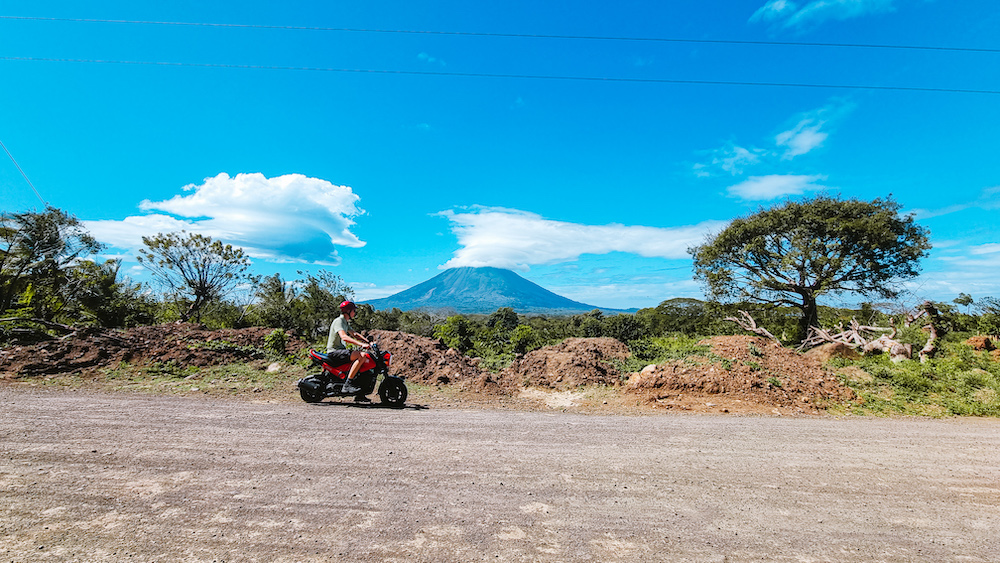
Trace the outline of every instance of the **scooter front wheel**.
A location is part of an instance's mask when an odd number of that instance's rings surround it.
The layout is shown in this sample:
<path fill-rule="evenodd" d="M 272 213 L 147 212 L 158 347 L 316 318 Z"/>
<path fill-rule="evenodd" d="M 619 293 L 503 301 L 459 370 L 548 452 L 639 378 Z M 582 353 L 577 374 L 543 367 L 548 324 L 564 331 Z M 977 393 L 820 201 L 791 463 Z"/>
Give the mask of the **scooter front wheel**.
<path fill-rule="evenodd" d="M 381 403 L 393 408 L 402 408 L 408 395 L 408 390 L 402 380 L 392 377 L 386 377 L 382 382 L 379 388 L 379 394 Z"/>

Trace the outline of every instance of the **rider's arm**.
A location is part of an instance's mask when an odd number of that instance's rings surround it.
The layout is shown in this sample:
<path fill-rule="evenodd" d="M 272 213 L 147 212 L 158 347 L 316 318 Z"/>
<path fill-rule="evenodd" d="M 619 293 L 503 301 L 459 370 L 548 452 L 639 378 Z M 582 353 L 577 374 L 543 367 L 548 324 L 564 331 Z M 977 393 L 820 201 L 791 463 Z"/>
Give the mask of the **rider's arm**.
<path fill-rule="evenodd" d="M 353 339 L 362 343 L 364 347 L 370 346 L 371 343 L 365 336 L 358 332 L 352 331 L 350 335 Z"/>
<path fill-rule="evenodd" d="M 364 339 L 361 335 L 357 333 L 352 331 L 349 333 L 344 330 L 340 330 L 339 335 L 342 341 L 346 344 L 353 344 L 362 347 L 366 347 L 369 345 L 368 341 Z"/>

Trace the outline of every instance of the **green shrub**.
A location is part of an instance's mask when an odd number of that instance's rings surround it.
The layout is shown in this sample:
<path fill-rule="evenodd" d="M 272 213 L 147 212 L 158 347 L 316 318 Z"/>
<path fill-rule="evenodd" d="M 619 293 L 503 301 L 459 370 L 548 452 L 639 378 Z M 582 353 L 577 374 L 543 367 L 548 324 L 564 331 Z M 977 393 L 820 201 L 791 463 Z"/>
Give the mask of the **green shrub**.
<path fill-rule="evenodd" d="M 287 336 L 284 330 L 276 329 L 264 337 L 264 350 L 268 357 L 272 359 L 283 359 L 285 355 Z"/>

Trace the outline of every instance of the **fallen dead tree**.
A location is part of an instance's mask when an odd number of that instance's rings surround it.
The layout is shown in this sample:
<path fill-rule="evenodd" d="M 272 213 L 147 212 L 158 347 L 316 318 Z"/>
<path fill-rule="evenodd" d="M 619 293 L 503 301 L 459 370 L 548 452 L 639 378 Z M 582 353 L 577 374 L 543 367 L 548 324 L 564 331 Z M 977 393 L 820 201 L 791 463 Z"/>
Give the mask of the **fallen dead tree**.
<path fill-rule="evenodd" d="M 830 342 L 845 344 L 866 354 L 877 352 L 887 352 L 894 363 L 906 359 L 913 359 L 913 345 L 902 343 L 895 339 L 897 331 L 894 322 L 890 321 L 891 327 L 880 327 L 862 326 L 853 318 L 847 330 L 844 329 L 842 324 L 836 328 L 840 332 L 835 333 L 816 327 L 810 327 L 809 333 L 798 349 L 800 351 Z M 906 315 L 904 323 L 908 326 L 920 318 L 927 317 L 928 323 L 921 328 L 928 332 L 928 340 L 918 354 L 920 361 L 924 363 L 936 355 L 940 339 L 944 337 L 948 331 L 939 312 L 932 302 L 926 300 L 918 307 L 916 312 Z M 890 335 L 883 335 L 873 338 L 864 333 L 892 331 Z"/>
<path fill-rule="evenodd" d="M 862 326 L 856 319 L 852 319 L 846 330 L 841 323 L 837 328 L 835 333 L 815 326 L 810 327 L 807 337 L 799 346 L 799 351 L 829 343 L 838 343 L 843 344 L 866 355 L 874 353 L 888 353 L 891 361 L 898 362 L 912 357 L 912 345 L 902 343 L 895 339 L 897 330 L 894 324 L 889 327 Z M 889 332 L 891 334 L 884 334 L 874 337 L 874 333 Z"/>
<path fill-rule="evenodd" d="M 929 323 L 921 328 L 928 332 L 928 340 L 924 347 L 920 350 L 919 355 L 921 363 L 925 363 L 929 359 L 933 358 L 937 354 L 939 340 L 945 336 L 948 332 L 937 309 L 931 301 L 925 301 L 918 307 L 919 313 L 912 317 L 911 322 L 923 317 L 927 317 Z"/>

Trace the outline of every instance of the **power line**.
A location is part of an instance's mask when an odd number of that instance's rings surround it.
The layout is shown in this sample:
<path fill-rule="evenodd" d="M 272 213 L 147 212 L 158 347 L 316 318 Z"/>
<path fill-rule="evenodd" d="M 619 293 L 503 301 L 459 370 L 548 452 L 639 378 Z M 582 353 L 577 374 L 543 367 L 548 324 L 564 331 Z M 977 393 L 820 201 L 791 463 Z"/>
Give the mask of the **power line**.
<path fill-rule="evenodd" d="M 0 145 L 14 164 L 25 180 L 34 192 L 43 205 L 43 206 L 48 207 L 48 203 L 43 199 L 38 191 L 27 176 L 14 157 L 3 143 L 4 142 L 0 141 Z"/>
<path fill-rule="evenodd" d="M 697 85 L 752 86 L 787 87 L 830 89 L 926 92 L 1000 95 L 1000 90 L 989 90 L 927 87 L 827 84 L 807 83 L 704 80 L 606 77 L 480 73 L 363 69 L 259 65 L 216 63 L 204 63 L 86 59 L 0 56 L 0 60 L 17 61 L 111 64 L 176 67 L 219 68 L 250 70 L 272 70 L 396 75 L 434 76 L 510 79 L 556 80 L 622 83 L 680 84 Z"/>
<path fill-rule="evenodd" d="M 1000 48 L 980 48 L 890 44 L 797 42 L 709 39 L 640 37 L 536 34 L 417 30 L 329 27 L 289 26 L 258 24 L 245 24 L 128 20 L 18 16 L 0 16 L 0 19 L 89 23 L 133 24 L 152 25 L 254 29 L 333 32 L 346 32 L 392 34 L 402 34 L 514 38 L 647 42 L 779 46 L 854 48 L 960 52 L 1000 53 Z"/>

